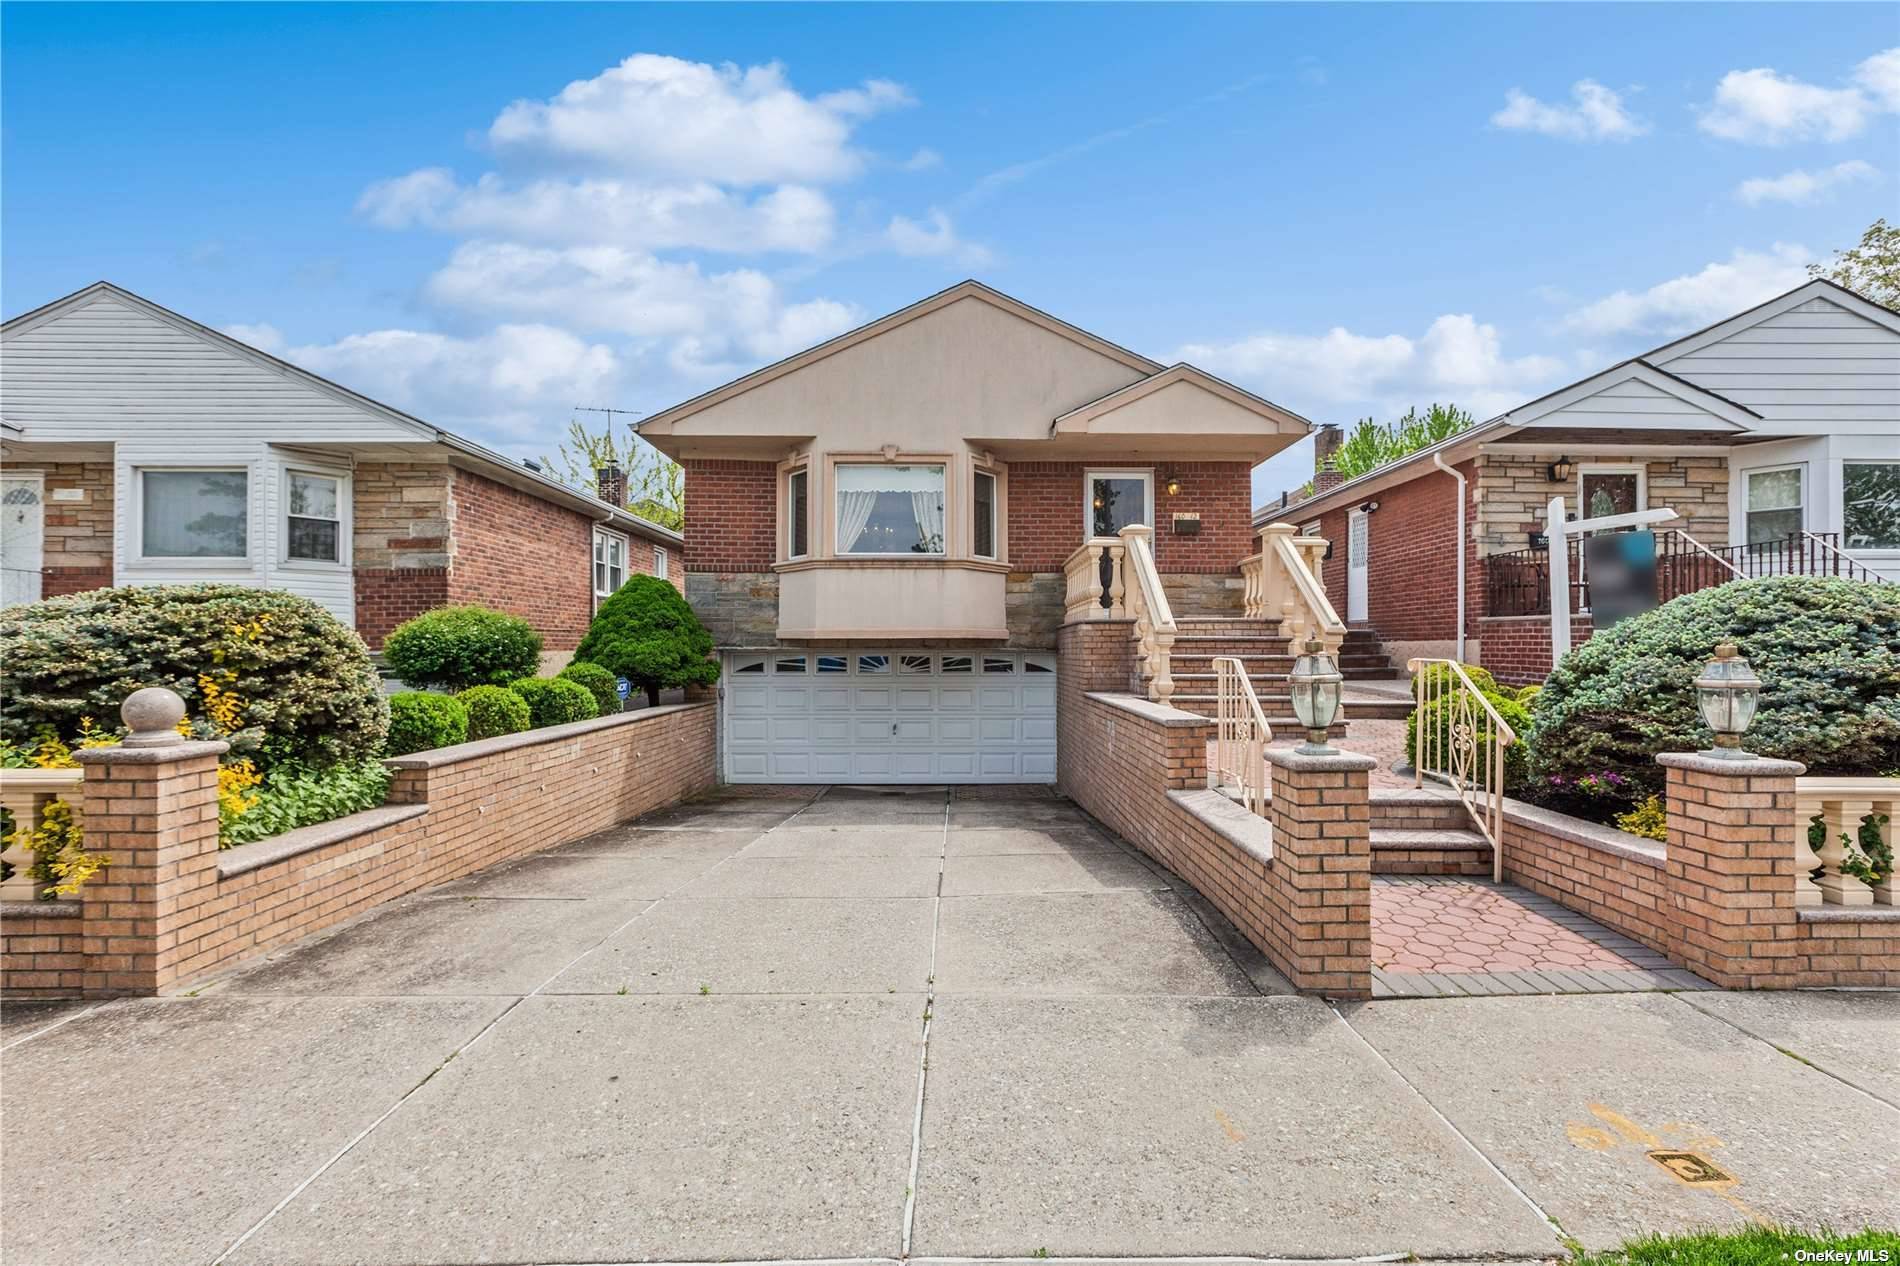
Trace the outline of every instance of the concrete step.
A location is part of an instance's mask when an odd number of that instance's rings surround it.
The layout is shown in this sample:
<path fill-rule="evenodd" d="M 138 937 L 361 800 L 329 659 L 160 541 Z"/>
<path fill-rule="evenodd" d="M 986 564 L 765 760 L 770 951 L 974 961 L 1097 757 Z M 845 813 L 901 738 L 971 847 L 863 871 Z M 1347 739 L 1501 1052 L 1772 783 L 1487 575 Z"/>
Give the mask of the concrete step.
<path fill-rule="evenodd" d="M 1364 696 L 1346 698 L 1341 704 L 1351 718 L 1361 720 L 1406 720 L 1411 714 L 1414 705 L 1409 700 L 1374 698 Z"/>
<path fill-rule="evenodd" d="M 1369 796 L 1370 818 L 1372 827 L 1399 830 L 1469 830 L 1472 824 L 1469 812 L 1456 794 L 1443 788 L 1378 788 L 1371 789 Z"/>
<path fill-rule="evenodd" d="M 1373 875 L 1489 875 L 1493 867 L 1492 848 L 1482 835 L 1468 829 L 1448 830 L 1398 829 L 1374 826 L 1370 832 Z"/>

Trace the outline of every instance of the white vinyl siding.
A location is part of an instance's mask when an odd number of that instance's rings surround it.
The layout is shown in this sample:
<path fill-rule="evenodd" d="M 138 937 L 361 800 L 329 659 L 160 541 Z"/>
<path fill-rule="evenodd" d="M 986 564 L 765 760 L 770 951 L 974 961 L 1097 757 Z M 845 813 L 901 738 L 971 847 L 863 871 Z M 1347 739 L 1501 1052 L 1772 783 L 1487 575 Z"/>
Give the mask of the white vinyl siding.
<path fill-rule="evenodd" d="M 1900 432 L 1900 334 L 1824 298 L 1817 296 L 1690 352 L 1671 355 L 1667 348 L 1654 359 L 1664 369 L 1758 412 L 1767 424 L 1754 429 L 1759 433 L 1784 434 L 1821 433 L 1895 435 Z"/>

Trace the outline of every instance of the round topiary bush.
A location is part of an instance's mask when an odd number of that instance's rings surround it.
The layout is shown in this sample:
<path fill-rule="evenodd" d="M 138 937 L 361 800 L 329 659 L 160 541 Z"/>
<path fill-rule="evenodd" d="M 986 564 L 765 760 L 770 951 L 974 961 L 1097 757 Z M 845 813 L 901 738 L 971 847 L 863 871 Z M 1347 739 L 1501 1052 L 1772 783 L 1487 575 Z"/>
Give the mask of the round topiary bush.
<path fill-rule="evenodd" d="M 557 678 L 525 678 L 511 683 L 509 688 L 525 702 L 529 710 L 533 729 L 591 718 L 598 714 L 592 694 L 576 682 Z"/>
<path fill-rule="evenodd" d="M 566 666 L 557 674 L 557 678 L 573 681 L 587 689 L 594 697 L 599 715 L 613 715 L 623 710 L 618 690 L 618 680 L 613 673 L 596 664 L 577 661 Z"/>
<path fill-rule="evenodd" d="M 483 684 L 504 685 L 538 671 L 542 642 L 539 634 L 522 618 L 478 606 L 447 606 L 428 611 L 398 626 L 384 639 L 383 656 L 391 669 L 406 685 L 440 687 L 456 691 Z"/>
<path fill-rule="evenodd" d="M 463 704 L 453 696 L 421 692 L 403 692 L 390 697 L 391 719 L 388 742 L 388 755 L 397 756 L 451 746 L 467 741 L 469 736 L 469 715 Z"/>
<path fill-rule="evenodd" d="M 596 664 L 646 692 L 650 706 L 658 704 L 660 690 L 716 682 L 719 667 L 711 657 L 714 643 L 687 602 L 672 584 L 649 575 L 635 575 L 602 603 L 574 658 Z"/>
<path fill-rule="evenodd" d="M 504 686 L 484 685 L 469 688 L 455 696 L 465 708 L 468 718 L 468 739 L 477 740 L 517 733 L 529 729 L 532 723 L 529 706 L 522 696 Z"/>
<path fill-rule="evenodd" d="M 1743 741 L 1748 751 L 1800 761 L 1816 773 L 1880 773 L 1900 767 L 1900 587 L 1832 578 L 1778 577 L 1729 583 L 1689 594 L 1597 634 L 1560 661 L 1534 701 L 1531 737 L 1533 774 L 1572 781 L 1584 775 L 1615 774 L 1632 786 L 1632 802 L 1664 786 L 1655 753 L 1706 749 L 1713 739 L 1697 711 L 1692 682 L 1721 641 L 1733 641 L 1764 682 L 1759 710 Z"/>
<path fill-rule="evenodd" d="M 230 739 L 235 754 L 253 756 L 261 766 L 283 761 L 319 767 L 378 756 L 383 749 L 389 712 L 366 647 L 356 633 L 312 600 L 285 592 L 221 584 L 107 588 L 9 608 L 0 614 L 0 738 L 25 745 L 49 729 L 71 742 L 85 717 L 108 733 L 120 725 L 119 706 L 137 688 L 162 685 L 179 693 L 201 732 Z"/>

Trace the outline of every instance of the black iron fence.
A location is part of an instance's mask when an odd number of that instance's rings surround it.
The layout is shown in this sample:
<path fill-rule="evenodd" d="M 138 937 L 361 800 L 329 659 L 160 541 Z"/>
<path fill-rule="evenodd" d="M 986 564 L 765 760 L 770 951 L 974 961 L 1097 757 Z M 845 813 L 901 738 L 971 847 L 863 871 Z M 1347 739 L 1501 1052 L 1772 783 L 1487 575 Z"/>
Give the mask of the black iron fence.
<path fill-rule="evenodd" d="M 1837 533 L 1799 533 L 1766 541 L 1722 547 L 1704 547 L 1677 531 L 1656 533 L 1656 572 L 1659 603 L 1731 580 L 1783 575 L 1837 576 L 1874 582 L 1880 578 L 1839 549 Z M 1550 561 L 1548 548 L 1513 551 L 1486 556 L 1487 614 L 1495 616 L 1550 615 Z M 1570 612 L 1590 611 L 1589 581 L 1581 556 L 1581 541 L 1567 538 Z"/>

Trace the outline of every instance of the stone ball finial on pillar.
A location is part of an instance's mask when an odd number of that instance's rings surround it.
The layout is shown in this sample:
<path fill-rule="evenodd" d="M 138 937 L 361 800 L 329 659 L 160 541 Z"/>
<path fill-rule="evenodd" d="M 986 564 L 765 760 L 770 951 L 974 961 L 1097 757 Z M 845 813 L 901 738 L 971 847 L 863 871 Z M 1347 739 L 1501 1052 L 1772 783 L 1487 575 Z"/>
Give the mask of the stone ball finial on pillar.
<path fill-rule="evenodd" d="M 185 704 L 177 693 L 165 687 L 148 687 L 133 692 L 121 705 L 121 717 L 131 732 L 121 743 L 126 747 L 153 747 L 166 746 L 187 741 L 175 728 L 186 714 Z"/>

